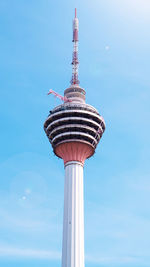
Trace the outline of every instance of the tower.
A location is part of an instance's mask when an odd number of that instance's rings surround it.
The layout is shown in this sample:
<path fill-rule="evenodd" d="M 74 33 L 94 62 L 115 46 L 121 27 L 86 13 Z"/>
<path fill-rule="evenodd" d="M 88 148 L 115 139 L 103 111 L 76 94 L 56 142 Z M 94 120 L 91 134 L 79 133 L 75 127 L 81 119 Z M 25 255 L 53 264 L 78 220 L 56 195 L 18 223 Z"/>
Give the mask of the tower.
<path fill-rule="evenodd" d="M 72 73 L 71 86 L 64 91 L 64 97 L 61 97 L 64 103 L 54 108 L 48 116 L 44 124 L 44 129 L 49 140 L 53 148 L 55 155 L 64 160 L 65 172 L 64 199 L 64 208 L 63 231 L 62 262 L 62 267 L 84 267 L 84 218 L 83 195 L 83 168 L 85 160 L 93 155 L 105 129 L 105 123 L 103 118 L 93 106 L 85 103 L 85 90 L 79 86 L 78 73 L 78 23 L 77 14 L 75 8 L 75 17 L 73 21 L 73 45 L 72 68 Z"/>

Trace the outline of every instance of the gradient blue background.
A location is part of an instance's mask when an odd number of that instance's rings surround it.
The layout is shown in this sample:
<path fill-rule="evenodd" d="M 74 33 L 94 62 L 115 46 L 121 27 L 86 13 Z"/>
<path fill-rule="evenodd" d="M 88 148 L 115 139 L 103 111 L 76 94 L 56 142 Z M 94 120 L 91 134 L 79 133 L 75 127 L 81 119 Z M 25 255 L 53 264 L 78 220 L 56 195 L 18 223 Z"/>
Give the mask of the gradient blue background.
<path fill-rule="evenodd" d="M 77 7 L 80 26 L 79 39 L 80 77 L 80 85 L 86 89 L 87 95 L 87 102 L 97 108 L 106 121 L 106 130 L 93 158 L 86 161 L 84 172 L 85 196 L 85 255 L 87 267 L 123 267 L 139 267 L 150 266 L 150 128 L 150 2 L 146 0 L 84 0 L 80 1 L 24 0 L 0 0 L 0 101 L 1 130 L 0 159 L 0 266 L 5 267 L 55 267 L 60 266 L 61 258 L 64 172 L 63 162 L 55 157 L 43 130 L 43 124 L 50 109 L 62 102 L 60 100 L 46 95 L 50 87 L 61 94 L 68 86 L 71 78 L 72 34 L 72 21 L 74 14 L 74 8 Z"/>

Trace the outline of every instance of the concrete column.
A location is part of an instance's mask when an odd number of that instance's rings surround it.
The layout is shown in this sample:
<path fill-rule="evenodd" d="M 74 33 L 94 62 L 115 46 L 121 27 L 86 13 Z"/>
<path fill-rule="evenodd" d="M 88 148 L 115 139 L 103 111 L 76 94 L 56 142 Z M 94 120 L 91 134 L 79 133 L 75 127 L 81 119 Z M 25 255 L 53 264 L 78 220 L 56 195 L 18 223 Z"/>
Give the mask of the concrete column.
<path fill-rule="evenodd" d="M 62 258 L 62 267 L 84 267 L 84 215 L 83 192 L 83 166 L 81 162 L 75 161 L 70 161 L 65 164 L 65 175 L 64 198 L 64 208 L 63 231 L 63 237 Z"/>

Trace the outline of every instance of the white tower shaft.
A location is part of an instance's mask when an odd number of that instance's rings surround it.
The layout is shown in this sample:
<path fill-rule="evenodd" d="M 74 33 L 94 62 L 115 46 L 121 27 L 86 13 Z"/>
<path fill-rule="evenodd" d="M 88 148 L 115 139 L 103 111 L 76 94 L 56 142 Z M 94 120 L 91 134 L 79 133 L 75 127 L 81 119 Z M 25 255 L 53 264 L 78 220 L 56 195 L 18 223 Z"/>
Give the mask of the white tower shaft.
<path fill-rule="evenodd" d="M 84 267 L 84 215 L 83 192 L 83 166 L 81 162 L 75 161 L 71 161 L 65 164 L 65 175 L 64 198 L 64 210 L 63 233 L 63 238 L 62 259 L 62 267 Z"/>

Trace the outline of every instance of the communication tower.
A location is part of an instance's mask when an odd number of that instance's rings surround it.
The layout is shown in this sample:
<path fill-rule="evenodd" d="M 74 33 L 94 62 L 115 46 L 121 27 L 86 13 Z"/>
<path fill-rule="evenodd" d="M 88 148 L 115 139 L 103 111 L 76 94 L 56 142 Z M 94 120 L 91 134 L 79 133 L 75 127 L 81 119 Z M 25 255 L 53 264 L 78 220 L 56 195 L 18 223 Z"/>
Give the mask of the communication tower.
<path fill-rule="evenodd" d="M 76 9 L 75 10 L 75 17 L 73 21 L 73 45 L 72 68 L 72 72 L 71 85 L 64 92 L 64 97 L 51 90 L 50 90 L 49 94 L 51 93 L 60 98 L 64 102 L 52 110 L 48 116 L 44 124 L 44 129 L 53 149 L 55 155 L 64 160 L 65 172 L 64 201 L 63 237 L 62 256 L 62 267 L 84 267 L 84 216 L 83 193 L 83 171 L 84 161 L 93 155 L 105 129 L 105 123 L 103 118 L 93 106 L 85 103 L 85 97 L 86 93 L 84 89 L 79 86 L 78 71 L 78 67 L 79 63 L 78 58 L 78 32 L 79 24 Z"/>

